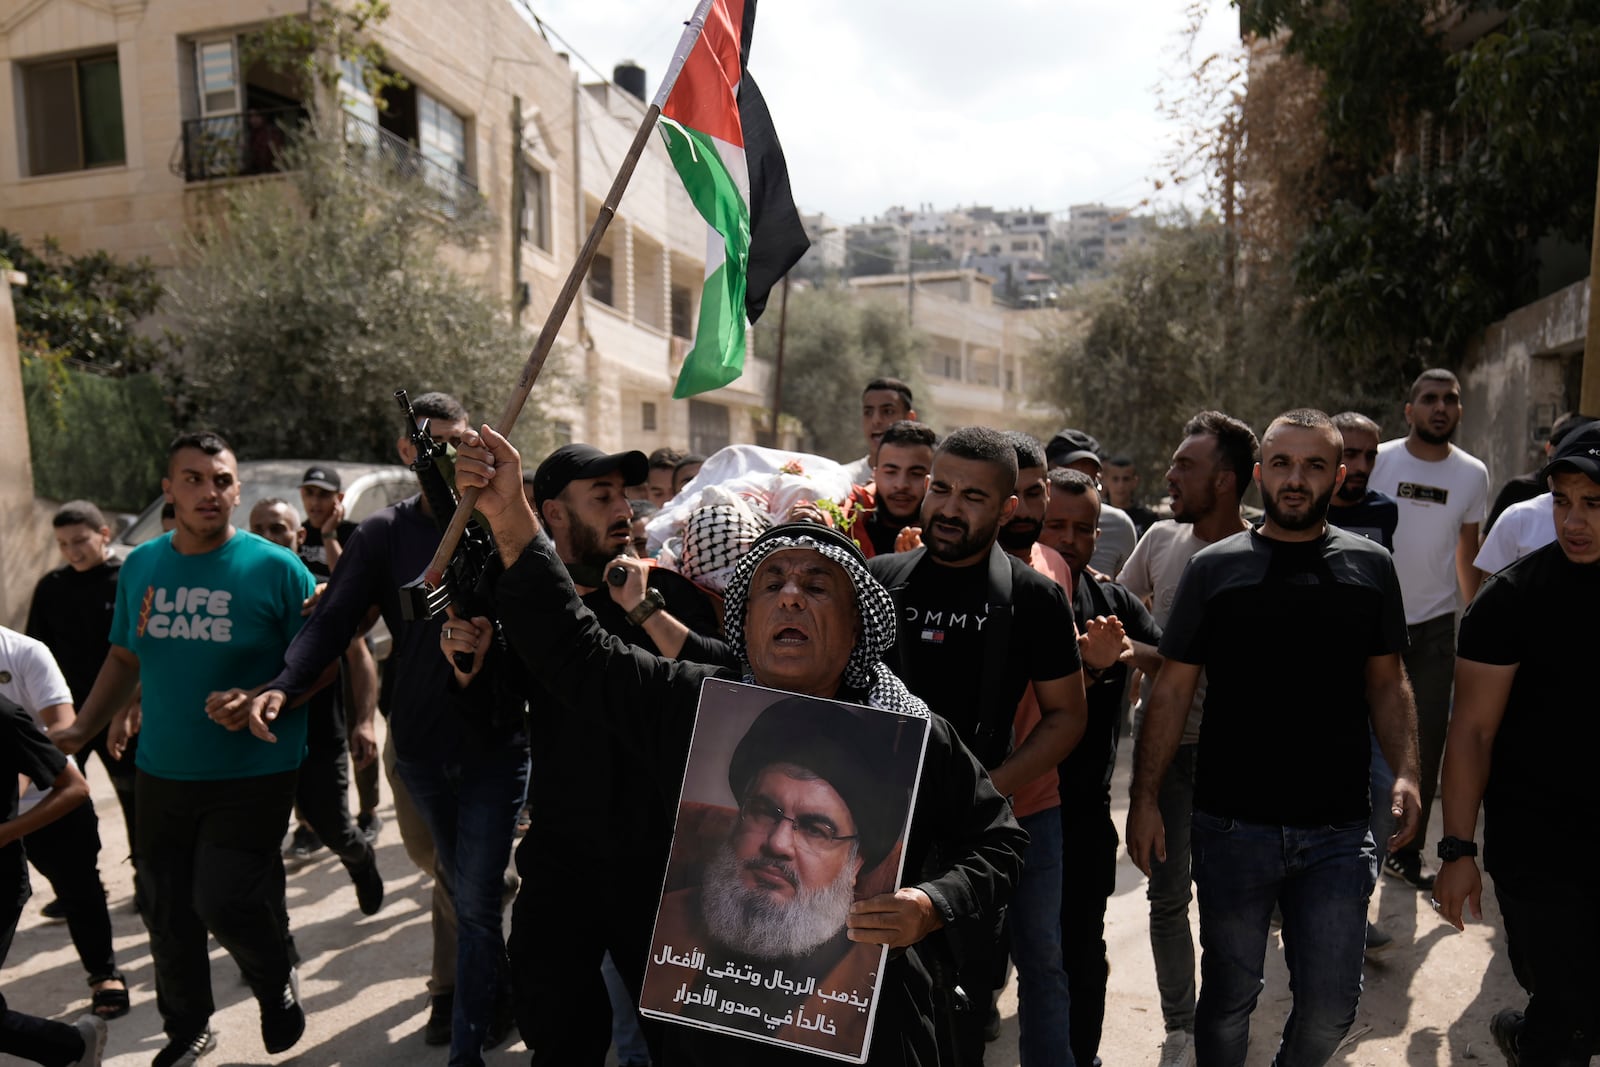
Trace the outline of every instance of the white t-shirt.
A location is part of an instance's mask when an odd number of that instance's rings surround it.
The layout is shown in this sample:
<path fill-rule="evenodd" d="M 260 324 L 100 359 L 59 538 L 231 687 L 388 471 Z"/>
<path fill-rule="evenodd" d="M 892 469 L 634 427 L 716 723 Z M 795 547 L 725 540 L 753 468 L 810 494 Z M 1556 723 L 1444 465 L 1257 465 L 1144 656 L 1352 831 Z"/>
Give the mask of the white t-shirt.
<path fill-rule="evenodd" d="M 1100 532 L 1095 551 L 1089 565 L 1097 571 L 1116 578 L 1131 555 L 1139 538 L 1136 526 L 1126 512 L 1107 504 L 1102 504 L 1099 527 Z"/>
<path fill-rule="evenodd" d="M 1474 567 L 1489 574 L 1493 574 L 1556 539 L 1552 494 L 1544 493 L 1537 497 L 1517 503 L 1505 509 L 1492 527 L 1474 561 Z"/>
<path fill-rule="evenodd" d="M 44 725 L 39 713 L 44 709 L 59 704 L 73 705 L 73 697 L 63 675 L 47 647 L 42 642 L 4 627 L 0 627 L 0 695 L 21 706 L 42 730 Z M 44 794 L 32 782 L 19 800 L 18 813 L 26 812 L 39 802 Z"/>
<path fill-rule="evenodd" d="M 1193 525 L 1172 520 L 1162 520 L 1150 525 L 1117 576 L 1117 581 L 1138 597 L 1149 597 L 1152 616 L 1159 626 L 1165 627 L 1169 618 L 1180 578 L 1190 559 L 1209 543 L 1196 536 Z M 1184 730 L 1182 744 L 1198 743 L 1207 678 L 1202 670 Z M 1152 691 L 1154 681 L 1146 675 L 1141 682 L 1141 703 L 1135 715 L 1135 735 Z"/>
<path fill-rule="evenodd" d="M 853 485 L 863 486 L 872 482 L 874 478 L 870 455 L 866 455 L 851 463 L 844 465 L 845 471 L 849 476 Z"/>
<path fill-rule="evenodd" d="M 1484 523 L 1489 503 L 1489 478 L 1485 464 L 1453 445 L 1446 459 L 1431 462 L 1414 457 L 1406 447 L 1406 439 L 1402 438 L 1382 443 L 1368 486 L 1395 498 L 1400 509 L 1393 554 L 1404 600 L 1407 623 L 1413 625 L 1459 610 L 1459 586 L 1455 564 L 1461 526 Z"/>

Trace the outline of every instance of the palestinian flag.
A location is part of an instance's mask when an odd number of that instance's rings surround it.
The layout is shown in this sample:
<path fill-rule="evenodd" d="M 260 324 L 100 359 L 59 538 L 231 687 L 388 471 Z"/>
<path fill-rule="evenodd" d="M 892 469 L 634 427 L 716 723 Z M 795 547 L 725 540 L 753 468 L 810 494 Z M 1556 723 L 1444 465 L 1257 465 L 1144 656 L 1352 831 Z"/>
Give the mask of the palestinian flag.
<path fill-rule="evenodd" d="M 741 375 L 746 353 L 746 322 L 754 324 L 764 309 L 770 290 L 810 247 L 790 191 L 786 164 L 766 106 L 747 66 L 757 0 L 701 0 L 708 9 L 703 29 L 662 107 L 660 129 L 673 162 L 694 204 L 709 226 L 705 281 L 694 344 L 680 372 L 674 395 L 680 399 L 726 386 Z"/>

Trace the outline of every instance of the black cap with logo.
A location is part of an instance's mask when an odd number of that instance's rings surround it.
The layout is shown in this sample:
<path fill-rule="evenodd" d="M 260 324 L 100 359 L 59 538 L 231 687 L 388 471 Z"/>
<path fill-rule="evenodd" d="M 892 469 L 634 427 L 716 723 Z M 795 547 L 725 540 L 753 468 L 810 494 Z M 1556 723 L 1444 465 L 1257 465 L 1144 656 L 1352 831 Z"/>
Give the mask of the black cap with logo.
<path fill-rule="evenodd" d="M 1600 419 L 1581 424 L 1567 431 L 1541 474 L 1541 479 L 1547 479 L 1550 475 L 1567 471 L 1575 471 L 1600 484 Z"/>
<path fill-rule="evenodd" d="M 1060 431 L 1052 437 L 1046 446 L 1047 460 L 1051 468 L 1065 467 L 1081 459 L 1093 459 L 1097 465 L 1102 464 L 1101 445 L 1095 437 L 1082 430 L 1067 428 Z"/>
<path fill-rule="evenodd" d="M 644 453 L 637 451 L 608 454 L 591 445 L 574 442 L 556 449 L 540 464 L 534 474 L 533 488 L 536 507 L 557 496 L 573 481 L 600 477 L 621 470 L 625 485 L 637 485 L 646 481 L 649 468 L 648 460 Z"/>
<path fill-rule="evenodd" d="M 331 468 L 319 466 L 313 466 L 306 471 L 300 484 L 300 488 L 311 487 L 319 488 L 332 492 L 339 492 L 342 488 L 342 482 L 339 473 Z"/>

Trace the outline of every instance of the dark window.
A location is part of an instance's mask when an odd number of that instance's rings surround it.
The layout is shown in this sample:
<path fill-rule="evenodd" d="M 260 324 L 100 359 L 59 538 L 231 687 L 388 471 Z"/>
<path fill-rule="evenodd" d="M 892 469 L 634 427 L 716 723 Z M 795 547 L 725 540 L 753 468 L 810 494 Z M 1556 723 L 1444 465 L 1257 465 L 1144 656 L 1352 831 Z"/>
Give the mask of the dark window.
<path fill-rule="evenodd" d="M 694 333 L 694 324 L 692 320 L 692 293 L 688 287 L 673 285 L 670 290 L 671 308 L 671 332 L 673 336 L 691 340 Z"/>
<path fill-rule="evenodd" d="M 31 65 L 23 68 L 23 88 L 27 133 L 28 174 L 35 175 L 53 174 L 125 163 L 124 135 L 118 59 L 114 53 Z"/>
<path fill-rule="evenodd" d="M 590 270 L 588 285 L 590 297 L 609 306 L 615 306 L 613 284 L 612 258 L 604 254 L 596 254 Z"/>
<path fill-rule="evenodd" d="M 689 404 L 690 437 L 689 444 L 691 452 L 709 456 L 714 452 L 729 445 L 731 441 L 729 409 L 721 405 L 690 399 Z"/>
<path fill-rule="evenodd" d="M 657 430 L 657 408 L 655 402 L 641 402 L 641 430 L 648 432 L 653 432 Z"/>
<path fill-rule="evenodd" d="M 522 241 L 549 252 L 551 246 L 549 232 L 549 178 L 546 172 L 526 161 L 523 166 L 521 197 L 520 225 Z"/>

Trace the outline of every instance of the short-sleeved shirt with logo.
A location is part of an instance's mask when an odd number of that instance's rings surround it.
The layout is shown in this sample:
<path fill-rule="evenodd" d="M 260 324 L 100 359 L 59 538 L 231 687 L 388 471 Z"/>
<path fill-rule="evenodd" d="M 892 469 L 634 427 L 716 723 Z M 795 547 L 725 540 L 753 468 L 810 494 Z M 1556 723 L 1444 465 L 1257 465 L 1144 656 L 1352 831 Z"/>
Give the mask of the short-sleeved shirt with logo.
<path fill-rule="evenodd" d="M 1215 816 L 1271 825 L 1314 826 L 1364 821 L 1369 816 L 1370 710 L 1365 687 L 1368 659 L 1405 651 L 1407 632 L 1395 566 L 1390 554 L 1376 543 L 1332 526 L 1312 541 L 1280 541 L 1251 530 L 1224 539 L 1194 555 L 1184 573 L 1159 648 L 1167 660 L 1205 667 L 1208 686 L 1197 759 L 1194 806 Z"/>
<path fill-rule="evenodd" d="M 253 534 L 238 530 L 216 550 L 187 556 L 172 548 L 170 533 L 134 549 L 123 566 L 111 636 L 112 643 L 127 649 L 139 658 L 143 713 L 137 766 L 147 774 L 178 780 L 221 780 L 279 773 L 298 767 L 304 755 L 306 726 L 304 708 L 287 708 L 273 724 L 277 744 L 257 740 L 248 730 L 230 731 L 210 720 L 204 708 L 208 694 L 233 688 L 251 689 L 273 678 L 282 666 L 283 654 L 303 622 L 300 608 L 315 586 L 311 574 L 294 553 Z"/>

